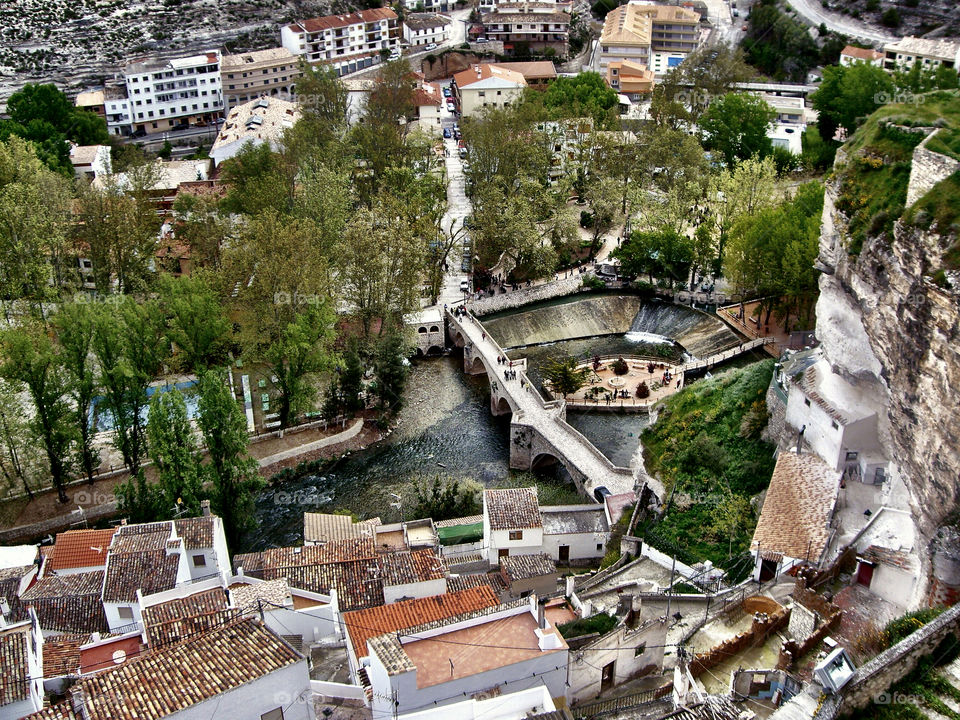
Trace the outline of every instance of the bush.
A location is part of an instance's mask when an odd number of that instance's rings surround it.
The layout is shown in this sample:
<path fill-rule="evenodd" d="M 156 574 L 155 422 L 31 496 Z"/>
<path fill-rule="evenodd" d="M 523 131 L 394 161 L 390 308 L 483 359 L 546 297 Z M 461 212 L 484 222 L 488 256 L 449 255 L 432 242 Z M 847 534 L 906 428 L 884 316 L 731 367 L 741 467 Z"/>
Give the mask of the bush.
<path fill-rule="evenodd" d="M 636 396 L 641 399 L 649 398 L 650 394 L 650 390 L 646 382 L 644 381 L 638 385 L 636 392 Z"/>
<path fill-rule="evenodd" d="M 556 627 L 564 638 L 571 638 L 596 633 L 602 635 L 610 631 L 618 624 L 615 616 L 604 613 L 598 613 L 587 618 L 583 618 L 564 623 Z"/>
<path fill-rule="evenodd" d="M 881 21 L 886 27 L 897 28 L 900 24 L 900 18 L 896 8 L 891 7 L 882 14 Z"/>
<path fill-rule="evenodd" d="M 593 215 L 589 211 L 583 210 L 580 214 L 580 224 L 582 228 L 588 229 L 593 226 Z"/>
<path fill-rule="evenodd" d="M 605 289 L 606 285 L 604 281 L 595 275 L 584 275 L 581 281 L 583 286 L 584 287 L 593 290 L 598 290 Z"/>
<path fill-rule="evenodd" d="M 618 357 L 618 359 L 611 364 L 611 368 L 615 374 L 619 376 L 626 375 L 629 371 L 629 367 L 627 363 L 623 357 Z"/>

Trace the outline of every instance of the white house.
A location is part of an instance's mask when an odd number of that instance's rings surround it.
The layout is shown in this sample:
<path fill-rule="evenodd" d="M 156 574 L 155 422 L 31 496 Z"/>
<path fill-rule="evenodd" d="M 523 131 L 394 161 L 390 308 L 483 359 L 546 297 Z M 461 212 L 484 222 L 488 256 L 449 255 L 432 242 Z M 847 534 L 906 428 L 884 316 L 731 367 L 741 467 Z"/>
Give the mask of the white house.
<path fill-rule="evenodd" d="M 315 593 L 290 587 L 284 578 L 266 581 L 241 575 L 231 578 L 228 585 L 231 607 L 248 616 L 262 616 L 266 625 L 280 635 L 299 635 L 305 644 L 341 641 L 343 632 L 336 589 L 331 589 L 328 594 Z"/>
<path fill-rule="evenodd" d="M 543 551 L 561 565 L 566 565 L 589 562 L 603 557 L 606 551 L 606 544 L 609 539 L 609 526 L 605 506 L 592 504 L 588 505 L 552 506 L 540 507 L 543 530 Z"/>
<path fill-rule="evenodd" d="M 504 693 L 544 686 L 553 698 L 565 698 L 568 646 L 557 630 L 547 619 L 535 596 L 420 625 L 410 631 L 388 632 L 367 640 L 368 654 L 364 671 L 370 683 L 370 705 L 375 717 L 386 717 L 435 705 L 442 706 L 479 693 Z"/>
<path fill-rule="evenodd" d="M 255 145 L 269 143 L 271 149 L 277 149 L 284 132 L 295 124 L 301 115 L 296 103 L 273 97 L 261 97 L 233 107 L 227 116 L 210 150 L 210 156 L 218 166 L 225 160 L 234 156 L 248 143 Z"/>
<path fill-rule="evenodd" d="M 234 720 L 238 718 L 259 718 L 263 720 L 313 720 L 312 695 L 306 658 L 256 619 L 241 619 L 192 636 L 144 656 L 137 662 L 127 663 L 81 679 L 73 686 L 69 700 L 44 710 L 43 720 L 71 720 L 76 717 L 127 717 L 186 720 Z"/>
<path fill-rule="evenodd" d="M 490 566 L 498 565 L 500 557 L 519 554 L 532 554 L 541 552 L 543 545 L 543 524 L 538 504 L 536 487 L 525 488 L 485 490 L 483 494 L 483 515 L 484 541 Z"/>
<path fill-rule="evenodd" d="M 507 107 L 520 98 L 527 85 L 525 78 L 519 72 L 490 63 L 476 64 L 468 69 L 454 75 L 452 87 L 460 102 L 460 112 L 465 118 L 476 114 L 486 107 Z"/>
<path fill-rule="evenodd" d="M 889 70 L 902 69 L 908 69 L 919 62 L 924 69 L 935 69 L 942 65 L 946 67 L 956 69 L 960 68 L 960 40 L 942 38 L 930 39 L 907 36 L 894 43 L 884 45 L 884 67 Z"/>
<path fill-rule="evenodd" d="M 857 555 L 858 566 L 854 577 L 857 583 L 870 589 L 872 593 L 885 600 L 900 607 L 905 611 L 913 606 L 913 595 L 917 584 L 921 577 L 921 569 L 916 554 L 878 545 L 870 545 Z"/>
<path fill-rule="evenodd" d="M 182 538 L 191 580 L 195 580 L 220 574 L 229 576 L 232 572 L 223 522 L 220 517 L 210 514 L 210 501 L 202 501 L 203 516 L 194 518 L 182 518 L 174 521 L 175 536 Z"/>
<path fill-rule="evenodd" d="M 109 175 L 112 171 L 111 153 L 109 146 L 101 145 L 80 146 L 72 143 L 70 149 L 70 159 L 76 176 L 91 180 L 101 175 Z"/>
<path fill-rule="evenodd" d="M 0 720 L 15 720 L 40 710 L 44 702 L 42 655 L 43 638 L 35 615 L 31 611 L 27 620 L 9 624 L 0 615 L 0 690 Z"/>
<path fill-rule="evenodd" d="M 847 45 L 840 53 L 839 62 L 840 66 L 848 66 L 859 62 L 863 62 L 878 67 L 883 67 L 884 53 L 879 51 Z"/>
<path fill-rule="evenodd" d="M 383 588 L 384 603 L 388 604 L 404 599 L 421 598 L 444 594 L 447 590 L 447 569 L 443 559 L 432 550 L 425 550 L 393 552 L 383 554 L 379 559 L 379 565 Z"/>
<path fill-rule="evenodd" d="M 448 18 L 440 15 L 429 13 L 409 13 L 403 21 L 403 37 L 408 44 L 414 46 L 421 46 L 431 44 L 441 45 L 450 39 L 450 29 L 452 21 Z"/>

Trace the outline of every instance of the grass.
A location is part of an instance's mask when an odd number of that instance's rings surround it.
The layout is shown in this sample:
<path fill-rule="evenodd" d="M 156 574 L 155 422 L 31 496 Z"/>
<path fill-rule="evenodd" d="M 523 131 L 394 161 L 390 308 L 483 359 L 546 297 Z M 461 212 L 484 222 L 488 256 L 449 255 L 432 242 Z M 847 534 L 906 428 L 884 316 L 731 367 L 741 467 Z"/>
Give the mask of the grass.
<path fill-rule="evenodd" d="M 552 478 L 544 477 L 531 473 L 518 473 L 510 478 L 498 481 L 489 487 L 499 489 L 537 487 L 539 505 L 571 505 L 582 504 L 586 501 L 571 484 Z"/>
<path fill-rule="evenodd" d="M 909 209 L 905 216 L 906 222 L 926 230 L 934 228 L 942 235 L 957 234 L 956 224 L 960 223 L 960 170 L 938 183 Z M 944 268 L 956 270 L 960 268 L 960 246 L 955 240 L 943 254 L 942 260 Z"/>
<path fill-rule="evenodd" d="M 572 638 L 595 633 L 602 635 L 610 631 L 617 625 L 617 621 L 616 617 L 603 613 L 598 613 L 587 618 L 574 620 L 560 625 L 557 627 L 563 638 Z"/>
<path fill-rule="evenodd" d="M 665 553 L 680 549 L 678 556 L 699 560 L 709 559 L 718 567 L 728 567 L 731 560 L 747 550 L 755 522 L 748 500 L 767 487 L 774 467 L 773 446 L 758 437 L 767 422 L 765 394 L 773 373 L 773 360 L 765 360 L 745 367 L 729 370 L 710 379 L 697 382 L 668 399 L 655 424 L 645 430 L 642 436 L 646 468 L 663 482 L 670 501 L 662 518 L 648 523 L 635 533 L 645 535 Z M 740 511 L 727 513 L 738 506 Z"/>
<path fill-rule="evenodd" d="M 858 255 L 866 239 L 885 235 L 891 238 L 895 221 L 904 213 L 913 150 L 926 136 L 920 132 L 910 132 L 906 127 L 944 127 L 927 147 L 954 157 L 960 157 L 960 94 L 956 91 L 937 91 L 916 97 L 917 101 L 907 104 L 888 104 L 879 109 L 855 132 L 846 145 L 847 163 L 837 169 L 840 182 L 837 207 L 848 216 L 849 253 Z M 953 185 L 945 188 L 935 188 L 924 196 L 922 208 L 911 209 L 910 217 L 932 224 L 936 219 L 938 232 L 946 233 L 957 217 L 956 191 L 960 191 L 960 187 Z"/>

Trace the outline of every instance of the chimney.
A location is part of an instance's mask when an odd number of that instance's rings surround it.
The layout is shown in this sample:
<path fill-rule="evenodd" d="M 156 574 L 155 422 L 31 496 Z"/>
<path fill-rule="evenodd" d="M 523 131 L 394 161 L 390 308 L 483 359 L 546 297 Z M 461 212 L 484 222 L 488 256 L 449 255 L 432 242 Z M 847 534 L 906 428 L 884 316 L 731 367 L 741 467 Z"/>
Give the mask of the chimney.
<path fill-rule="evenodd" d="M 545 615 L 545 600 L 538 600 L 538 611 L 537 616 L 538 624 L 538 628 L 542 630 L 546 629 L 547 625 Z"/>
<path fill-rule="evenodd" d="M 210 499 L 206 499 L 201 501 L 201 506 L 202 516 L 207 517 L 211 516 Z"/>

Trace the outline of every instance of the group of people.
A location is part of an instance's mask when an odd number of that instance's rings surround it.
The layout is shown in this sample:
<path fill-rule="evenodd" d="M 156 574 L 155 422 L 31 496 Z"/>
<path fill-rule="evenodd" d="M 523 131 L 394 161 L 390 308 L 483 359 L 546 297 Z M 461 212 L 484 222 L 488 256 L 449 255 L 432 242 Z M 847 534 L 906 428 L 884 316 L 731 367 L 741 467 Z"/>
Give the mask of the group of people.
<path fill-rule="evenodd" d="M 508 369 L 504 370 L 504 376 L 505 380 L 514 380 L 518 377 L 516 371 L 512 369 L 513 367 L 513 361 L 502 355 L 498 355 L 497 359 L 498 365 L 508 365 Z"/>

